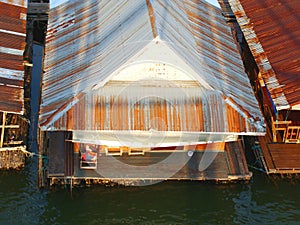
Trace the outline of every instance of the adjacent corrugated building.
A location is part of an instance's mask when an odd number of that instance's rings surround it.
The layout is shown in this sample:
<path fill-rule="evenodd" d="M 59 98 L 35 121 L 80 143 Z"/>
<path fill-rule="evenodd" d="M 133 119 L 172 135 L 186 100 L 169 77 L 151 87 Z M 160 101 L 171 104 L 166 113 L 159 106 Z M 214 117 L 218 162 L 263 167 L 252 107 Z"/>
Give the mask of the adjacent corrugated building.
<path fill-rule="evenodd" d="M 21 0 L 0 0 L 0 111 L 21 114 L 23 114 L 24 108 L 24 92 L 23 88 L 24 84 L 24 77 L 23 54 L 25 48 L 26 36 L 26 23 L 27 1 Z"/>
<path fill-rule="evenodd" d="M 26 44 L 26 30 L 27 8 L 27 0 L 0 0 L 0 125 L 0 142 L 1 156 L 0 169 L 15 169 L 23 166 L 25 162 L 25 158 L 24 151 L 27 147 L 22 145 L 26 139 L 27 133 L 27 123 L 19 116 L 24 114 L 24 73 L 23 56 Z"/>
<path fill-rule="evenodd" d="M 262 160 L 262 164 L 267 173 L 300 173 L 300 67 L 300 5 L 298 0 L 288 0 L 284 1 L 276 0 L 219 0 L 227 18 L 241 29 L 236 29 L 237 35 L 244 35 L 244 42 L 241 38 L 243 56 L 247 70 L 257 94 L 266 119 L 268 123 L 266 136 L 257 138 L 259 141 L 252 147 L 256 150 L 262 148 L 257 153 L 258 161 Z"/>
<path fill-rule="evenodd" d="M 246 39 L 259 68 L 262 77 L 275 105 L 277 110 L 296 108 L 300 107 L 300 48 L 300 6 L 299 1 L 295 0 L 278 1 L 268 0 L 261 1 L 259 0 L 229 0 L 231 8 L 234 13 Z"/>

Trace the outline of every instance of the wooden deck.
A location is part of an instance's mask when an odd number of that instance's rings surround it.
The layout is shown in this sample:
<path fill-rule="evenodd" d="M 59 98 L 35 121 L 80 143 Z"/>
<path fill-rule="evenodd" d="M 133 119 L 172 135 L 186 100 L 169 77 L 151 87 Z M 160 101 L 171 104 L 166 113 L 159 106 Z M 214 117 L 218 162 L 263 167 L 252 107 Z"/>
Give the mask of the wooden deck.
<path fill-rule="evenodd" d="M 157 149 L 136 155 L 132 155 L 125 152 L 121 155 L 110 155 L 103 151 L 97 153 L 96 167 L 81 167 L 80 153 L 76 151 L 73 152 L 72 156 L 64 150 L 62 154 L 57 154 L 57 148 L 50 150 L 49 160 L 52 161 L 49 170 L 48 177 L 53 179 L 62 178 L 82 179 L 125 180 L 188 180 L 211 181 L 225 181 L 248 180 L 252 177 L 248 169 L 243 149 L 240 142 L 231 142 L 225 144 L 225 150 L 204 150 L 200 148 L 197 150 L 184 148 L 181 150 L 175 150 Z M 73 168 L 73 173 L 72 175 L 69 168 Z"/>
<path fill-rule="evenodd" d="M 268 174 L 274 173 L 275 174 L 281 174 L 300 173 L 300 143 L 276 143 L 272 142 L 271 130 L 267 129 L 267 134 L 263 137 L 258 137 L 259 142 L 261 150 L 262 150 L 264 163 L 266 168 L 264 168 Z"/>
<path fill-rule="evenodd" d="M 276 170 L 281 170 L 279 171 L 286 170 L 291 170 L 299 173 L 300 171 L 300 145 L 298 144 L 271 144 L 271 143 L 267 145 L 270 150 L 271 155 L 276 168 Z"/>

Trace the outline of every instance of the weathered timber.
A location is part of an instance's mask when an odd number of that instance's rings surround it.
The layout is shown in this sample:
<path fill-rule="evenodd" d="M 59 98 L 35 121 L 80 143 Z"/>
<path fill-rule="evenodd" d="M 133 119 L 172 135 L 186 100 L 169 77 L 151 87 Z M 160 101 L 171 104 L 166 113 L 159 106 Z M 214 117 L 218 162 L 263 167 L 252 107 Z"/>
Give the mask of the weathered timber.
<path fill-rule="evenodd" d="M 98 148 L 97 156 L 97 160 L 93 161 L 93 167 L 81 167 L 81 157 L 80 153 L 75 147 L 71 147 L 72 142 L 65 142 L 71 145 L 67 148 L 63 146 L 59 147 L 55 141 L 51 141 L 55 135 L 56 139 L 66 137 L 63 132 L 56 132 L 51 134 L 48 152 L 50 164 L 48 170 L 48 177 L 51 185 L 68 182 L 71 183 L 70 179 L 76 183 L 80 180 L 86 183 L 86 180 L 92 181 L 90 183 L 97 183 L 106 184 L 107 180 L 117 183 L 137 185 L 140 182 L 155 182 L 169 180 L 184 180 L 225 182 L 246 181 L 251 178 L 251 174 L 248 170 L 241 143 L 238 142 L 226 143 L 224 150 L 203 150 L 189 149 L 186 145 L 180 150 L 171 150 L 167 151 L 165 148 L 161 150 L 153 150 L 146 151 L 142 154 L 133 155 L 126 151 L 121 155 L 115 155 L 107 154 L 103 148 Z"/>
<path fill-rule="evenodd" d="M 26 154 L 24 150 L 27 148 L 24 146 L 19 146 L 17 147 L 12 147 L 0 148 L 0 169 L 18 169 L 24 167 L 25 163 Z"/>

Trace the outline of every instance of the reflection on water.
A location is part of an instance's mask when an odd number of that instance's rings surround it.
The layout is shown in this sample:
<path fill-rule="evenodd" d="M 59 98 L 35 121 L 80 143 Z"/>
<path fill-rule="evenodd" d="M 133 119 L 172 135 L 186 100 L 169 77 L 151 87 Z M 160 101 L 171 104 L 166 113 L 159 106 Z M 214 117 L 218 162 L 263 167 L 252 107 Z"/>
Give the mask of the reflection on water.
<path fill-rule="evenodd" d="M 299 184 L 284 180 L 279 180 L 275 181 L 264 176 L 257 174 L 252 184 L 247 186 L 247 189 L 239 193 L 238 197 L 232 198 L 235 208 L 235 217 L 234 222 L 240 224 L 272 224 L 276 223 L 283 224 L 300 224 L 300 195 Z"/>
<path fill-rule="evenodd" d="M 0 224 L 277 224 L 300 224 L 300 195 L 299 184 L 287 181 L 271 179 L 262 174 L 254 173 L 254 179 L 248 184 L 215 185 L 207 183 L 195 182 L 167 182 L 145 187 L 107 187 L 101 186 L 90 188 L 74 188 L 71 195 L 69 188 L 49 191 L 36 189 L 36 164 L 33 160 L 26 168 L 20 171 L 0 172 Z"/>
<path fill-rule="evenodd" d="M 0 224 L 40 224 L 39 219 L 44 213 L 46 209 L 47 203 L 46 196 L 48 192 L 42 191 L 37 189 L 36 184 L 36 169 L 31 165 L 36 165 L 36 163 L 30 163 L 30 165 L 24 169 L 19 171 L 0 171 Z"/>

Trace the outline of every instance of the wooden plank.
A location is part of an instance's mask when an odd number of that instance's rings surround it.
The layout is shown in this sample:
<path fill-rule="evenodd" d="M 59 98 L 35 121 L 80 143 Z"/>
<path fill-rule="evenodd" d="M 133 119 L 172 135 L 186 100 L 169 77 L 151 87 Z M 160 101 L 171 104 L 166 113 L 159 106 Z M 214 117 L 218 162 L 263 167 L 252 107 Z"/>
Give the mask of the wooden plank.
<path fill-rule="evenodd" d="M 72 142 L 67 142 L 66 140 L 65 145 L 65 176 L 73 176 L 74 170 L 74 146 Z M 68 133 L 65 133 L 65 139 L 68 139 Z"/>
<path fill-rule="evenodd" d="M 287 125 L 292 123 L 292 121 L 273 121 L 273 124 L 276 125 Z"/>
<path fill-rule="evenodd" d="M 234 175 L 237 174 L 235 163 L 235 160 L 234 160 L 230 150 L 228 146 L 229 145 L 225 145 L 225 150 L 227 162 L 229 173 L 230 175 Z"/>
<path fill-rule="evenodd" d="M 276 170 L 275 169 L 275 165 L 271 155 L 266 141 L 266 137 L 264 136 L 259 136 L 258 138 L 260 145 L 261 148 L 264 156 L 265 161 L 267 166 L 268 172 Z"/>
<path fill-rule="evenodd" d="M 14 145 L 19 145 L 23 143 L 23 141 L 11 141 L 9 142 L 4 142 L 3 145 L 6 146 L 14 146 L 12 145 L 16 146 Z"/>
<path fill-rule="evenodd" d="M 225 148 L 229 161 L 230 171 L 233 173 L 231 174 L 235 174 L 235 175 L 240 173 L 240 172 L 237 155 L 235 154 L 234 145 L 233 143 L 229 142 L 230 143 L 226 143 Z"/>
<path fill-rule="evenodd" d="M 5 128 L 20 128 L 20 126 L 18 125 L 6 125 Z"/>
<path fill-rule="evenodd" d="M 49 161 L 48 172 L 48 176 L 55 176 L 55 174 L 65 174 L 65 165 L 66 161 L 65 156 L 65 137 L 64 132 L 59 131 L 57 132 L 50 132 L 49 135 L 49 144 L 48 151 Z"/>
<path fill-rule="evenodd" d="M 4 147 L 3 146 L 4 136 L 5 129 L 6 125 L 5 127 L 6 119 L 7 112 L 3 112 L 2 119 L 2 127 L 0 141 L 0 148 Z"/>
<path fill-rule="evenodd" d="M 283 144 L 275 143 L 277 144 L 269 143 L 268 146 L 269 149 L 275 165 L 276 169 L 300 169 L 300 144 Z"/>
<path fill-rule="evenodd" d="M 227 142 L 225 145 L 225 151 L 227 155 L 228 165 L 232 175 L 238 175 L 245 176 L 250 175 L 248 168 L 248 166 L 243 148 L 241 141 L 242 140 L 237 140 L 239 141 L 231 142 Z"/>
<path fill-rule="evenodd" d="M 123 153 L 123 148 L 119 147 L 106 147 L 105 149 L 106 155 L 111 156 L 121 156 Z"/>
<path fill-rule="evenodd" d="M 15 169 L 23 167 L 25 163 L 25 158 L 26 152 L 25 154 L 26 148 L 26 146 L 20 146 L 16 147 L 2 148 L 0 150 L 0 169 Z"/>
<path fill-rule="evenodd" d="M 219 152 L 216 156 L 214 151 L 205 154 L 211 154 L 214 159 L 204 170 L 199 170 L 199 165 L 205 152 L 196 152 L 187 160 L 188 155 L 184 152 L 176 152 L 172 153 L 172 160 L 166 160 L 170 155 L 170 153 L 154 152 L 147 152 L 143 155 L 129 156 L 125 155 L 121 156 L 98 156 L 97 170 L 80 170 L 79 165 L 79 160 L 74 161 L 76 164 L 74 178 L 109 179 L 121 179 L 125 180 L 140 179 L 150 179 L 154 180 L 158 179 L 167 180 L 171 179 L 182 180 L 229 180 L 232 178 L 229 173 L 227 163 L 225 156 L 225 152 Z M 249 175 L 245 176 L 237 174 L 236 179 L 249 179 Z"/>
<path fill-rule="evenodd" d="M 286 143 L 300 143 L 300 126 L 289 126 L 287 129 L 285 140 Z"/>
<path fill-rule="evenodd" d="M 243 147 L 242 143 L 243 142 L 239 139 L 237 143 L 238 144 L 239 154 L 239 161 L 242 163 L 244 172 L 243 176 L 245 174 L 249 174 L 248 166 L 246 158 Z"/>
<path fill-rule="evenodd" d="M 225 142 L 216 142 L 212 143 L 200 144 L 196 145 L 196 150 L 217 150 L 222 151 L 220 150 L 225 150 Z"/>

